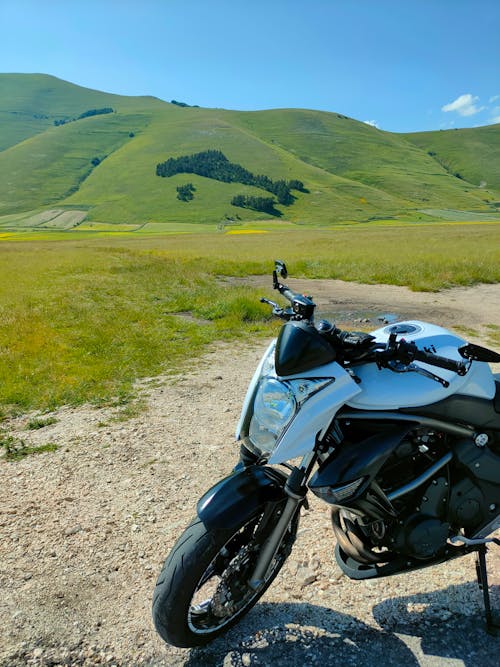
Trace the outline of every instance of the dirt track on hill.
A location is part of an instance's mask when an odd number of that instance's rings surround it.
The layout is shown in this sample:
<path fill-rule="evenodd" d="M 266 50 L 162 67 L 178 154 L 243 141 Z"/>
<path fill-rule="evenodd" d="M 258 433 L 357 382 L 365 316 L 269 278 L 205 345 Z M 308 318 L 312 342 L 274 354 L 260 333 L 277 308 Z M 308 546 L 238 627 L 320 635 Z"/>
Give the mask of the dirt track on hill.
<path fill-rule="evenodd" d="M 498 664 L 498 642 L 482 630 L 482 601 L 475 582 L 474 561 L 472 555 L 440 566 L 389 579 L 353 583 L 343 577 L 334 562 L 328 507 L 313 497 L 300 526 L 298 539 L 288 563 L 260 604 L 234 629 L 205 649 L 191 651 L 165 646 L 155 633 L 150 620 L 150 600 L 161 562 L 194 513 L 196 499 L 214 482 L 230 471 L 238 455 L 233 435 L 244 393 L 266 342 L 258 341 L 253 346 L 217 345 L 186 374 L 141 382 L 140 390 L 148 406 L 137 418 L 117 422 L 117 409 L 63 408 L 53 414 L 58 422 L 35 431 L 25 430 L 31 414 L 1 424 L 4 430 L 32 445 L 57 443 L 58 451 L 29 457 L 17 463 L 0 462 L 0 666 L 36 665 L 201 666 L 230 665 L 347 665 L 492 666 Z M 377 313 L 397 315 L 476 330 L 476 342 L 486 342 L 489 325 L 500 325 L 500 284 L 456 289 L 440 293 L 414 293 L 399 287 L 355 285 L 336 281 L 289 281 L 293 288 L 313 294 L 321 312 L 327 311 L 340 325 L 358 329 L 360 318 L 364 327 L 378 328 Z M 500 608 L 500 552 L 489 553 L 489 567 L 495 607 Z"/>

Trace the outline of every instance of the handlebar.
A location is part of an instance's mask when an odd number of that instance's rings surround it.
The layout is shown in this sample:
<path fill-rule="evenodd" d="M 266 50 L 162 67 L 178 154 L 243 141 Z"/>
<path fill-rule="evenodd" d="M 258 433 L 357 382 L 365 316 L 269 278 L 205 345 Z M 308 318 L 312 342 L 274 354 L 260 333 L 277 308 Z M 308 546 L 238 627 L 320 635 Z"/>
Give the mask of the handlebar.
<path fill-rule="evenodd" d="M 401 372 L 405 370 L 413 370 L 432 377 L 443 384 L 448 386 L 448 382 L 417 366 L 412 366 L 413 362 L 418 361 L 454 372 L 461 376 L 466 374 L 470 366 L 462 362 L 440 356 L 428 349 L 418 349 L 414 341 L 409 343 L 402 339 L 398 341 L 396 333 L 391 333 L 387 344 L 375 343 L 373 336 L 359 332 L 343 332 L 323 320 L 315 329 L 327 339 L 337 352 L 339 361 L 350 363 L 371 360 L 376 362 L 379 368 L 388 368 Z M 284 262 L 277 260 L 273 276 L 273 288 L 289 301 L 291 306 L 287 308 L 282 308 L 274 302 L 264 298 L 260 300 L 273 306 L 273 314 L 286 321 L 293 320 L 305 321 L 313 327 L 315 304 L 311 297 L 293 291 L 286 285 L 279 282 L 278 275 L 286 279 L 287 273 Z"/>
<path fill-rule="evenodd" d="M 291 304 L 297 296 L 300 296 L 298 294 L 294 292 L 286 286 L 282 285 L 281 284 L 281 289 L 278 288 L 280 292 Z"/>
<path fill-rule="evenodd" d="M 279 283 L 277 279 L 276 272 L 273 273 L 274 282 L 273 287 L 291 303 L 291 311 L 289 319 L 292 317 L 299 319 L 312 321 L 314 318 L 314 311 L 316 306 L 311 297 L 297 293 L 292 290 L 286 285 Z"/>
<path fill-rule="evenodd" d="M 394 333 L 390 335 L 389 341 L 385 349 L 376 351 L 375 355 L 378 366 L 386 367 L 390 361 L 396 361 L 408 366 L 415 361 L 420 361 L 427 364 L 449 370 L 454 372 L 461 376 L 467 373 L 468 367 L 465 363 L 437 355 L 431 351 L 418 349 L 414 342 L 407 343 L 404 339 L 396 342 Z"/>
<path fill-rule="evenodd" d="M 465 363 L 457 361 L 431 353 L 422 350 L 418 350 L 415 356 L 415 359 L 422 362 L 448 370 L 455 372 L 459 375 L 464 376 L 467 371 L 467 367 Z"/>

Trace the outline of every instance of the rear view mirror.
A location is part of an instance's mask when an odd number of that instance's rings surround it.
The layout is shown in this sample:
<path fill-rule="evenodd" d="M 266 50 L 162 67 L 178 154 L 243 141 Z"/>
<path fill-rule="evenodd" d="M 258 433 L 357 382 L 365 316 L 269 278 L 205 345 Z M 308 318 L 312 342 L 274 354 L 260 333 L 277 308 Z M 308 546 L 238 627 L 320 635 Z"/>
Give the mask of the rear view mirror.
<path fill-rule="evenodd" d="M 276 274 L 280 275 L 283 279 L 286 279 L 288 275 L 287 269 L 285 264 L 286 263 L 281 260 L 275 260 L 275 268 Z"/>
<path fill-rule="evenodd" d="M 463 358 L 474 361 L 496 363 L 500 362 L 500 354 L 486 348 L 473 344 L 468 344 L 458 349 L 458 351 Z"/>

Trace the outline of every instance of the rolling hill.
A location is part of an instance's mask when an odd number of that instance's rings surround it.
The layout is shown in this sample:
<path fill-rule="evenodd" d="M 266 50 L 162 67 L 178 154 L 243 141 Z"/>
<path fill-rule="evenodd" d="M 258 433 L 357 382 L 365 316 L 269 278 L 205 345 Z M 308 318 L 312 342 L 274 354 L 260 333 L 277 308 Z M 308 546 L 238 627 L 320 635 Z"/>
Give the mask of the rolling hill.
<path fill-rule="evenodd" d="M 430 220 L 451 209 L 498 220 L 497 208 L 500 197 L 500 125 L 467 130 L 405 134 L 387 133 L 338 113 L 293 109 L 245 112 L 182 106 L 150 97 L 126 97 L 83 88 L 46 74 L 0 74 L 0 230 L 14 228 L 72 229 L 103 228 L 161 231 L 165 224 L 217 223 L 224 219 L 263 220 L 270 214 L 230 204 L 236 194 L 256 197 L 269 194 L 254 185 L 220 181 L 193 173 L 161 178 L 156 175 L 156 165 L 168 159 L 217 149 L 232 162 L 255 174 L 263 174 L 274 181 L 298 179 L 306 186 L 302 192 L 294 191 L 294 204 L 276 206 L 280 219 L 303 224 L 328 224 L 339 221 L 362 221 L 381 218 Z M 178 200 L 176 188 L 189 182 L 194 185 L 194 198 L 188 202 Z M 79 213 L 64 215 L 68 209 Z"/>

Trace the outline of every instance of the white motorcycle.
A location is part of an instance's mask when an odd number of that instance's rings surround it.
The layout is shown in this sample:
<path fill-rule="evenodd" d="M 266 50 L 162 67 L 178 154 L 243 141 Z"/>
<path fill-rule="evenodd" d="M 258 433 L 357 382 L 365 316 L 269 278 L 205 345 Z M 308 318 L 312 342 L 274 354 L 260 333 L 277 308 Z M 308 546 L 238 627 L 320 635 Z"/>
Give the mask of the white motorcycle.
<path fill-rule="evenodd" d="M 371 333 L 343 332 L 325 320 L 314 325 L 314 301 L 278 282 L 287 276 L 285 264 L 277 260 L 272 285 L 291 303 L 286 309 L 267 299 L 275 314 L 286 321 L 278 337 L 267 349 L 248 388 L 236 434 L 241 444 L 239 462 L 232 474 L 212 487 L 198 502 L 196 519 L 185 530 L 167 558 L 157 582 L 153 602 L 153 620 L 164 641 L 183 648 L 205 644 L 232 626 L 253 606 L 271 584 L 290 553 L 296 536 L 301 506 L 306 506 L 309 491 L 331 505 L 336 561 L 348 578 L 363 579 L 393 575 L 432 565 L 476 551 L 478 581 L 483 591 L 487 629 L 494 634 L 498 629 L 491 611 L 486 564 L 487 544 L 500 544 L 491 534 L 500 527 L 500 376 L 494 376 L 487 362 L 500 362 L 500 354 L 465 341 L 443 328 L 420 321 L 406 321 L 384 327 Z"/>

